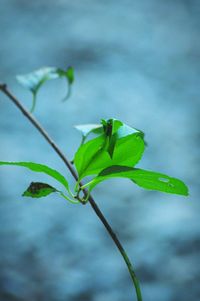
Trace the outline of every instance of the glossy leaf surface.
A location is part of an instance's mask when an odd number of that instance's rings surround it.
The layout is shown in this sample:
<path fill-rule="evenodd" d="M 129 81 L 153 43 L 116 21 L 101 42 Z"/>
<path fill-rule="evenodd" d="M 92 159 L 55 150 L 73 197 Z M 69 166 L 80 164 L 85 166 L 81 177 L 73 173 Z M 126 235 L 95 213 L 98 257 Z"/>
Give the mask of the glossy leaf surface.
<path fill-rule="evenodd" d="M 99 183 L 108 179 L 117 177 L 120 178 L 128 178 L 136 184 L 143 188 L 153 190 L 157 190 L 163 192 L 183 195 L 188 196 L 188 189 L 186 185 L 180 180 L 172 177 L 170 177 L 164 174 L 150 171 L 122 166 L 112 166 L 102 171 L 99 175 L 86 185 L 90 191 Z"/>

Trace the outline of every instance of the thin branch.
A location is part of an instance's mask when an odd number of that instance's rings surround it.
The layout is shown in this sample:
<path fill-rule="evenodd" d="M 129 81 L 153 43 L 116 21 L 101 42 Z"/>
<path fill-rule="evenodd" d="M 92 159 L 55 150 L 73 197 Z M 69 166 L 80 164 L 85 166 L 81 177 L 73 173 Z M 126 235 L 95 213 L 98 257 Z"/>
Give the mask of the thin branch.
<path fill-rule="evenodd" d="M 63 161 L 70 171 L 75 180 L 78 181 L 78 176 L 74 168 L 71 163 L 66 157 L 55 143 L 50 137 L 48 134 L 39 123 L 23 106 L 17 98 L 7 89 L 7 85 L 5 84 L 0 84 L 0 89 L 18 108 L 33 125 L 40 133 L 51 146 Z M 123 247 L 110 225 L 99 208 L 91 195 L 90 195 L 88 200 L 91 206 L 103 224 L 112 239 L 122 256 L 127 266 L 130 275 L 132 280 L 135 287 L 137 297 L 137 301 L 142 301 L 142 297 L 139 282 L 137 278 L 133 269 L 133 267 Z M 88 193 L 87 189 L 83 189 L 84 195 L 87 197 Z M 82 185 L 81 182 L 80 185 Z"/>

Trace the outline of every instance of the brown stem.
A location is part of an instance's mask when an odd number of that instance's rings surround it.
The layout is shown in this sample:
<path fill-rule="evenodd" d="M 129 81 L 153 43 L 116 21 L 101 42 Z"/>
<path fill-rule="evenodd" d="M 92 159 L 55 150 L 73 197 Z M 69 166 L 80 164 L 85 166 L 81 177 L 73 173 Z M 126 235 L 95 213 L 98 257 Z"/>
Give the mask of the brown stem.
<path fill-rule="evenodd" d="M 66 157 L 55 143 L 49 136 L 48 134 L 42 127 L 39 123 L 23 106 L 19 101 L 7 88 L 6 84 L 0 84 L 0 89 L 20 110 L 25 116 L 33 125 L 40 133 L 51 146 L 63 161 L 70 171 L 76 181 L 78 181 L 78 176 L 74 168 L 71 163 Z M 131 263 L 123 247 L 110 225 L 99 208 L 91 195 L 90 195 L 88 200 L 91 206 L 105 227 L 110 236 L 121 254 L 127 266 L 130 275 L 132 280 L 135 287 L 137 297 L 137 301 L 142 301 L 142 297 L 138 279 L 137 279 Z M 84 194 L 87 198 L 88 193 L 87 189 L 83 189 Z M 84 202 L 81 204 L 85 204 Z"/>

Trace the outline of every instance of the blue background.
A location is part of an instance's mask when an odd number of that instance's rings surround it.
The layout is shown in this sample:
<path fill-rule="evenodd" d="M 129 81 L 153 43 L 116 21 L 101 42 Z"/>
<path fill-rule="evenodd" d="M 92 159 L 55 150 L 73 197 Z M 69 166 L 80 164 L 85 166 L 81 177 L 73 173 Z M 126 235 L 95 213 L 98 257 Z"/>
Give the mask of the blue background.
<path fill-rule="evenodd" d="M 200 138 L 199 123 L 200 115 L 199 104 L 200 2 L 177 0 L 121 0 L 117 1 L 77 0 L 72 1 L 64 0 L 0 0 L 0 81 L 5 82 L 28 109 L 31 105 L 31 95 L 16 82 L 15 75 L 26 73 L 43 66 L 56 66 L 64 68 L 71 64 L 75 69 L 75 81 L 71 98 L 64 104 L 60 101 L 66 92 L 66 81 L 50 81 L 39 92 L 35 115 L 69 158 L 72 158 L 80 140 L 80 135 L 72 126 L 76 124 L 98 123 L 101 118 L 115 117 L 145 132 L 148 145 L 144 157 L 138 166 L 151 170 L 159 171 L 184 180 L 190 188 L 190 198 L 143 190 L 126 180 L 111 180 L 100 185 L 94 190 L 94 197 L 124 245 L 133 263 L 141 283 L 144 300 L 155 301 L 200 300 L 200 278 L 199 177 L 199 150 Z M 136 300 L 129 276 L 123 261 L 114 245 L 89 205 L 85 206 L 70 205 L 55 195 L 40 199 L 21 198 L 21 194 L 32 181 L 39 180 L 54 184 L 52 180 L 17 167 L 1 167 L 0 172 L 0 300 L 5 301 L 125 301 Z M 0 97 L 0 159 L 11 161 L 33 161 L 50 165 L 63 173 L 73 182 L 66 168 L 50 147 L 7 98 L 1 92 Z"/>

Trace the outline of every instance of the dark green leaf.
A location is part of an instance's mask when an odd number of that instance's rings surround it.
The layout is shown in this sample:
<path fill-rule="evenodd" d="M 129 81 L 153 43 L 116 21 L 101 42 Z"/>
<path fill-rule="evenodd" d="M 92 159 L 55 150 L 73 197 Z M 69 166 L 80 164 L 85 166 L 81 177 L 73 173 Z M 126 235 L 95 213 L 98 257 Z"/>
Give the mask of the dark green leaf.
<path fill-rule="evenodd" d="M 145 170 L 132 168 L 123 166 L 112 166 L 102 171 L 99 175 L 85 186 L 88 186 L 90 191 L 99 183 L 103 181 L 111 178 L 118 177 L 127 178 L 131 180 L 136 184 L 146 189 L 155 190 L 170 193 L 183 195 L 188 196 L 188 189 L 186 185 L 180 180 L 175 178 L 170 177 L 164 174 Z"/>
<path fill-rule="evenodd" d="M 53 187 L 48 184 L 39 182 L 32 182 L 28 188 L 22 195 L 23 196 L 29 197 L 36 198 L 44 197 L 54 192 L 57 192 L 57 190 Z"/>
<path fill-rule="evenodd" d="M 123 123 L 120 121 L 116 119 L 112 118 L 107 120 L 102 119 L 101 123 L 102 123 L 104 130 L 105 134 L 110 137 L 117 132 L 120 127 L 123 126 Z"/>
<path fill-rule="evenodd" d="M 107 139 L 106 149 L 111 158 L 112 159 L 117 139 L 117 134 L 116 134 L 118 130 L 124 124 L 120 121 L 115 119 L 110 119 L 106 120 L 102 119 L 102 123 L 105 135 L 106 135 Z"/>
<path fill-rule="evenodd" d="M 112 136 L 108 138 L 108 142 L 107 151 L 110 156 L 111 160 L 113 157 L 113 155 L 117 140 L 117 137 L 115 133 L 113 136 L 112 134 Z"/>
<path fill-rule="evenodd" d="M 39 172 L 44 173 L 50 176 L 55 179 L 59 182 L 69 191 L 69 186 L 67 181 L 64 176 L 57 171 L 45 165 L 41 164 L 34 163 L 32 162 L 8 162 L 0 161 L 0 165 L 8 165 L 19 166 L 24 167 L 35 172 Z"/>
<path fill-rule="evenodd" d="M 59 78 L 63 77 L 67 79 L 68 83 L 68 91 L 67 95 L 65 99 L 69 97 L 71 84 L 73 83 L 74 79 L 74 72 L 72 67 L 70 67 L 65 71 L 59 68 L 51 67 L 46 67 L 39 69 L 32 72 L 28 74 L 22 75 L 17 76 L 17 79 L 20 84 L 31 91 L 33 95 L 33 102 L 31 110 L 32 113 L 34 109 L 36 102 L 36 97 L 39 90 L 42 85 L 48 80 Z"/>

